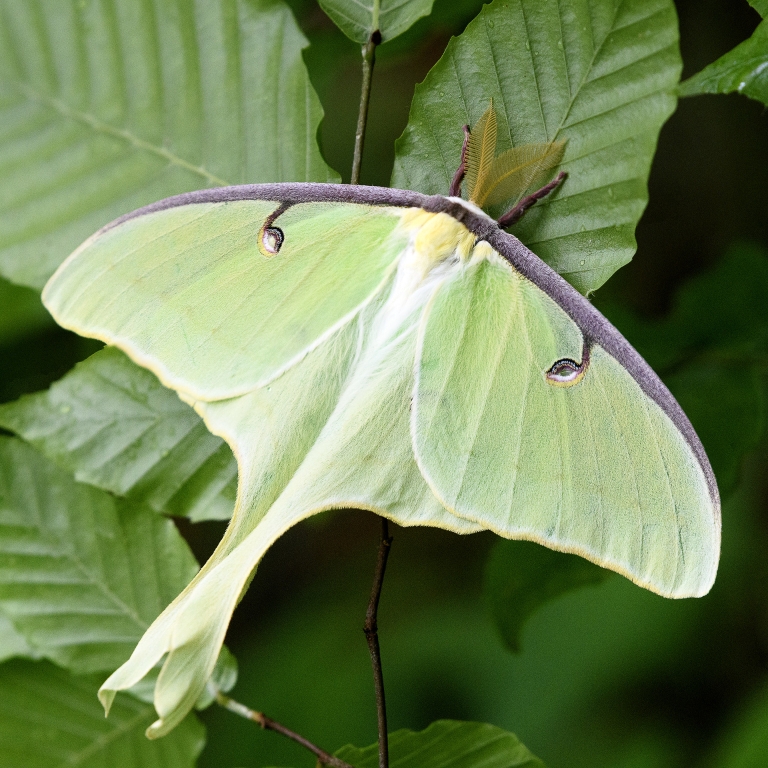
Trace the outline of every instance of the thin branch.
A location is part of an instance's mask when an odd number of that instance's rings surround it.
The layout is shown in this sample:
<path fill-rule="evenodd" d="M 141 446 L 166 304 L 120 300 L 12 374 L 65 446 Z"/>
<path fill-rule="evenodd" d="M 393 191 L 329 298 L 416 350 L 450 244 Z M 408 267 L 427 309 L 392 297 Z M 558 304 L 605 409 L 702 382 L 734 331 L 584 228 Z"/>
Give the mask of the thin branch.
<path fill-rule="evenodd" d="M 389 768 L 387 720 L 381 657 L 378 636 L 377 613 L 387 561 L 392 541 L 388 531 L 388 521 L 381 517 L 382 529 L 377 561 L 369 604 L 367 609 L 364 630 L 369 648 L 373 671 L 377 711 L 379 754 L 379 768 Z"/>
<path fill-rule="evenodd" d="M 318 747 L 308 740 L 260 712 L 251 709 L 221 692 L 217 690 L 216 697 L 217 703 L 232 712 L 259 725 L 262 729 L 274 731 L 283 735 L 304 747 L 315 755 L 321 764 L 337 768 L 354 768 L 346 762 L 337 758 Z"/>
<path fill-rule="evenodd" d="M 375 60 L 375 50 L 377 45 L 381 43 L 381 34 L 377 28 L 371 35 L 368 41 L 362 48 L 363 65 L 362 70 L 362 83 L 359 113 L 355 141 L 353 160 L 350 183 L 354 185 L 359 184 L 365 135 L 366 129 L 373 71 Z"/>

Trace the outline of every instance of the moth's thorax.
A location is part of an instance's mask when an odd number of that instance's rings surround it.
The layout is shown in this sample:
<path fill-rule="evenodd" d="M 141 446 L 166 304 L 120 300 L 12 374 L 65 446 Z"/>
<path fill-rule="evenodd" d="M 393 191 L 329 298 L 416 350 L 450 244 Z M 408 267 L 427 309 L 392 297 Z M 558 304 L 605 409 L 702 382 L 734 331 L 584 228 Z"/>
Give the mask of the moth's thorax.
<path fill-rule="evenodd" d="M 486 219 L 489 223 L 496 224 L 498 223 L 491 217 L 480 207 L 473 202 L 460 197 L 450 196 L 447 199 L 465 208 L 476 216 Z"/>
<path fill-rule="evenodd" d="M 447 261 L 465 262 L 469 260 L 472 253 L 475 237 L 465 226 L 446 213 L 431 213 L 418 208 L 404 210 L 401 219 L 401 227 L 409 234 L 409 250 L 412 250 L 414 266 L 421 266 L 425 276 L 437 265 Z"/>
<path fill-rule="evenodd" d="M 410 268 L 423 280 L 438 267 L 444 267 L 453 264 L 458 268 L 462 266 L 498 256 L 488 242 L 476 240 L 476 235 L 471 232 L 457 219 L 445 213 L 432 213 L 419 208 L 412 208 L 404 211 L 401 215 L 401 223 L 398 229 L 407 233 L 409 238 L 406 260 Z M 462 204 L 471 209 L 477 208 L 472 204 L 461 200 Z M 487 215 L 478 209 L 483 216 Z"/>
<path fill-rule="evenodd" d="M 465 269 L 469 263 L 478 258 L 487 258 L 493 251 L 487 243 L 481 242 L 476 244 L 474 235 L 459 221 L 445 213 L 432 213 L 419 208 L 411 208 L 402 212 L 398 231 L 407 235 L 408 241 L 398 260 L 389 295 L 378 319 L 374 336 L 377 344 L 386 343 L 396 331 L 412 327 L 437 287 L 454 273 Z"/>

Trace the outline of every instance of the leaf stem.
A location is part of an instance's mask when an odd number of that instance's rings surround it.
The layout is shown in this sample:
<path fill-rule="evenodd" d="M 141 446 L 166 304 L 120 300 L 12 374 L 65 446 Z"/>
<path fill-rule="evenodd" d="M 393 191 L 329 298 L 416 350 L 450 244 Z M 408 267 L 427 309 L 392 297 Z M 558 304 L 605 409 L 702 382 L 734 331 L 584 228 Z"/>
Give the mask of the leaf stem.
<path fill-rule="evenodd" d="M 389 768 L 387 719 L 381 657 L 378 636 L 377 613 L 387 561 L 392 541 L 388 531 L 388 523 L 385 518 L 381 518 L 381 538 L 369 605 L 366 614 L 364 629 L 369 648 L 373 670 L 377 713 L 379 753 L 379 768 Z"/>
<path fill-rule="evenodd" d="M 370 653 L 373 672 L 377 714 L 379 754 L 379 768 L 389 768 L 387 720 L 381 656 L 378 636 L 377 613 L 387 561 L 392 540 L 388 533 L 388 521 L 381 517 L 381 537 L 371 594 L 366 614 L 364 629 Z M 362 48 L 363 65 L 360 103 L 350 182 L 353 186 L 359 184 L 372 81 L 376 47 L 382 40 L 378 27 L 380 4 L 380 0 L 374 0 L 372 24 L 374 30 L 371 34 L 368 41 Z"/>
<path fill-rule="evenodd" d="M 362 48 L 362 80 L 360 104 L 355 140 L 353 160 L 350 183 L 354 185 L 359 184 L 363 150 L 370 98 L 372 77 L 375 60 L 375 50 L 377 45 L 381 43 L 381 33 L 375 28 L 368 41 Z"/>
<path fill-rule="evenodd" d="M 353 768 L 348 763 L 330 754 L 318 747 L 308 740 L 260 712 L 251 709 L 221 692 L 216 691 L 216 702 L 228 710 L 244 718 L 256 722 L 263 730 L 270 730 L 281 734 L 294 741 L 307 749 L 315 755 L 321 764 L 337 768 Z"/>

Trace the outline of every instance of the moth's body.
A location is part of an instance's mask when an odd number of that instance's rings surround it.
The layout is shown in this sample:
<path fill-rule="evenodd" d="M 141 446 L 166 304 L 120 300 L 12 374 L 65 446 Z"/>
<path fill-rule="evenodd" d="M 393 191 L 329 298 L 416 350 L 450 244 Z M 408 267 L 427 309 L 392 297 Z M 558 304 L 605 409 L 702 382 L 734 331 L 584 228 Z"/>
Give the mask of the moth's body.
<path fill-rule="evenodd" d="M 387 302 L 380 313 L 381 321 L 377 333 L 382 340 L 391 336 L 418 310 L 422 309 L 439 284 L 464 268 L 471 259 L 475 251 L 481 251 L 472 234 L 462 225 L 453 218 L 443 213 L 431 213 L 417 209 L 394 210 L 392 214 L 400 218 L 399 227 L 408 239 L 408 243 L 397 262 L 395 275 Z"/>
<path fill-rule="evenodd" d="M 154 623 L 129 661 L 104 684 L 104 701 L 140 680 L 168 652 L 155 703 L 161 717 L 151 734 L 166 733 L 191 707 L 213 668 L 233 608 L 262 553 L 291 525 L 326 508 L 367 508 L 405 525 L 432 525 L 463 533 L 484 529 L 582 555 L 662 594 L 678 598 L 706 593 L 714 580 L 719 552 L 720 512 L 716 483 L 700 442 L 677 402 L 645 362 L 585 298 L 477 207 L 463 200 L 390 189 L 316 184 L 276 184 L 216 189 L 173 198 L 124 217 L 95 235 L 66 261 L 45 288 L 45 303 L 62 325 L 118 346 L 198 409 L 211 430 L 225 437 L 237 456 L 240 475 L 236 510 L 224 540 L 192 584 Z"/>

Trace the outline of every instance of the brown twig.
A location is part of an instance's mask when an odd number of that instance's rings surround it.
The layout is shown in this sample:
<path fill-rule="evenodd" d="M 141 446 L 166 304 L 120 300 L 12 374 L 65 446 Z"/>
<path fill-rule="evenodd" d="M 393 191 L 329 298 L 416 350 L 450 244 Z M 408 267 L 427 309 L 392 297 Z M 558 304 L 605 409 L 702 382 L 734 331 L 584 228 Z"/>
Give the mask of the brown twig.
<path fill-rule="evenodd" d="M 388 752 L 388 743 L 387 720 L 384 688 L 380 649 L 378 636 L 377 613 L 387 561 L 392 541 L 388 531 L 388 523 L 385 518 L 381 518 L 381 538 L 370 599 L 366 614 L 364 629 L 370 653 L 373 671 L 377 713 L 379 753 L 379 768 L 388 768 L 389 761 Z"/>
<path fill-rule="evenodd" d="M 337 768 L 353 768 L 348 763 L 330 754 L 318 747 L 308 740 L 260 712 L 251 709 L 221 692 L 217 690 L 216 697 L 217 703 L 230 711 L 256 723 L 263 729 L 273 731 L 283 735 L 304 747 L 315 755 L 321 764 Z"/>

